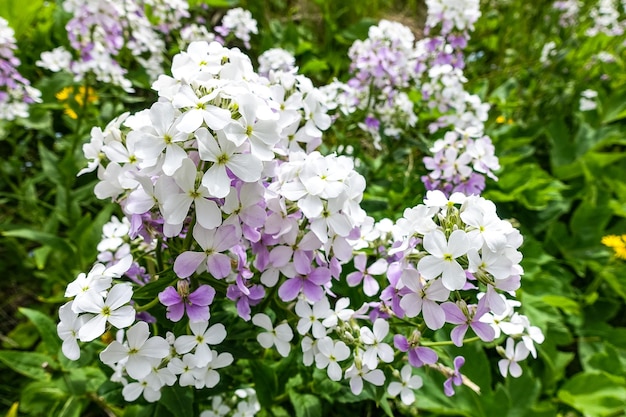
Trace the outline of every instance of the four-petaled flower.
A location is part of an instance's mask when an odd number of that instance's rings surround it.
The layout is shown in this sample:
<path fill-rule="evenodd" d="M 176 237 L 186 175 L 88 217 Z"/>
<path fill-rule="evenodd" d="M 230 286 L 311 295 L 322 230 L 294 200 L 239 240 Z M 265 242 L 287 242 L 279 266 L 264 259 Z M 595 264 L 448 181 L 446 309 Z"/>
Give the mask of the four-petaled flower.
<path fill-rule="evenodd" d="M 171 286 L 167 288 L 158 295 L 159 300 L 167 309 L 166 317 L 175 323 L 180 320 L 186 312 L 191 322 L 201 322 L 208 321 L 210 315 L 209 310 L 209 306 L 212 302 L 215 295 L 215 290 L 209 285 L 202 285 L 191 293 L 188 293 L 188 286 L 185 284 L 179 286 L 180 292 Z"/>

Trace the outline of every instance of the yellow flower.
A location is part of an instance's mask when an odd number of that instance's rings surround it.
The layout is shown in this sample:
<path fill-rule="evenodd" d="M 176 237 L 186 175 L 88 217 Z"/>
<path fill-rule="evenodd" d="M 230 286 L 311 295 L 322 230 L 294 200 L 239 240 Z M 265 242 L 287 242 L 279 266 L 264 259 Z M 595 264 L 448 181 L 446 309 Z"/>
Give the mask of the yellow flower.
<path fill-rule="evenodd" d="M 79 107 L 83 107 L 85 98 L 88 104 L 97 101 L 98 97 L 94 89 L 89 86 L 86 90 L 84 86 L 80 86 L 77 90 L 74 87 L 68 86 L 59 91 L 55 96 L 60 102 L 64 102 L 64 113 L 69 117 L 75 120 L 79 117 L 74 109 L 77 106 L 72 106 L 72 101 L 76 103 Z"/>
<path fill-rule="evenodd" d="M 68 100 L 70 93 L 73 93 L 73 87 L 65 87 L 54 96 L 60 101 L 64 101 Z"/>
<path fill-rule="evenodd" d="M 72 119 L 76 120 L 78 117 L 77 113 L 66 104 L 64 109 L 64 113 L 69 117 Z"/>
<path fill-rule="evenodd" d="M 82 101 L 86 98 L 87 99 L 87 103 L 92 103 L 96 101 L 98 97 L 96 93 L 95 94 L 95 90 L 88 86 L 87 93 L 85 93 L 85 87 L 80 85 L 78 93 L 75 96 L 75 101 L 81 106 L 83 105 L 84 101 Z"/>
<path fill-rule="evenodd" d="M 505 116 L 501 115 L 496 118 L 496 123 L 501 124 L 506 122 L 506 120 Z"/>
<path fill-rule="evenodd" d="M 604 236 L 601 240 L 602 244 L 613 249 L 615 253 L 614 255 L 619 258 L 626 260 L 626 234 L 620 236 L 614 235 L 610 235 Z"/>

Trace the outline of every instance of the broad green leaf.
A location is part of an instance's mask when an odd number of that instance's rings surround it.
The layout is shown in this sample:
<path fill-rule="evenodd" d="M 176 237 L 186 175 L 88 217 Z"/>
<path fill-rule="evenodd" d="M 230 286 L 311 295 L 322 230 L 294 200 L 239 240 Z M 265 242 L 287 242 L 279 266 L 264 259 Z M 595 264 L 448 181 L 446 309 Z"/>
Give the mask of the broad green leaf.
<path fill-rule="evenodd" d="M 167 387 L 161 390 L 162 396 L 160 402 L 160 404 L 164 405 L 171 413 L 177 417 L 194 417 L 193 406 L 193 391 L 190 389 L 176 385 L 177 386 Z"/>
<path fill-rule="evenodd" d="M 38 230 L 22 228 L 23 229 L 14 229 L 1 232 L 2 235 L 6 237 L 12 237 L 28 239 L 43 245 L 47 245 L 53 248 L 64 252 L 70 255 L 74 253 L 74 249 L 70 243 L 63 239 L 53 234 L 39 231 Z"/>
<path fill-rule="evenodd" d="M 620 378 L 601 372 L 584 372 L 575 375 L 567 381 L 559 391 L 557 395 L 560 400 L 581 412 L 586 416 L 599 417 L 615 415 L 621 411 L 623 412 L 626 401 L 626 383 L 624 378 Z"/>
<path fill-rule="evenodd" d="M 277 393 L 278 382 L 274 370 L 263 362 L 258 360 L 251 360 L 249 363 L 253 375 L 254 387 L 256 391 L 258 400 L 262 407 L 269 409 L 274 403 L 274 397 Z"/>
<path fill-rule="evenodd" d="M 50 375 L 46 370 L 47 367 L 54 365 L 54 359 L 47 355 L 41 353 L 24 351 L 18 351 L 4 350 L 0 352 L 0 362 L 14 371 L 27 377 L 37 380 L 45 380 L 49 379 Z"/>
<path fill-rule="evenodd" d="M 26 385 L 21 391 L 20 404 L 20 411 L 33 416 L 39 416 L 54 415 L 65 403 L 69 395 L 64 389 L 64 384 L 58 379 L 50 381 L 36 381 Z"/>
<path fill-rule="evenodd" d="M 549 305 L 560 309 L 564 312 L 568 314 L 580 315 L 580 306 L 576 301 L 564 296 L 558 295 L 546 295 L 541 297 L 541 300 L 545 303 Z"/>
<path fill-rule="evenodd" d="M 294 391 L 289 391 L 289 397 L 292 404 L 294 408 L 296 417 L 322 417 L 322 412 L 321 403 L 318 397 L 311 394 L 301 394 Z"/>
<path fill-rule="evenodd" d="M 20 313 L 24 314 L 36 327 L 48 352 L 53 355 L 56 355 L 61 347 L 61 341 L 58 336 L 56 330 L 56 323 L 48 316 L 36 310 L 22 307 L 23 308 L 19 308 Z"/>

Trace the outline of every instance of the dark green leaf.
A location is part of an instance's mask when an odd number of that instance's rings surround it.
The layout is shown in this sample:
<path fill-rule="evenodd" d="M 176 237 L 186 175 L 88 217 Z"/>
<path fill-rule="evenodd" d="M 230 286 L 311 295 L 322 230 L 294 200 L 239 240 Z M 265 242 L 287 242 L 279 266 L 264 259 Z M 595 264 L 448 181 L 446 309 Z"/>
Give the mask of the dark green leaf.
<path fill-rule="evenodd" d="M 174 386 L 165 388 L 161 390 L 162 395 L 160 402 L 163 405 L 174 415 L 178 417 L 194 417 L 193 406 L 193 398 L 194 398 L 192 390 L 188 387 L 187 388 L 176 385 Z"/>
<path fill-rule="evenodd" d="M 46 369 L 50 366 L 54 364 L 54 360 L 50 356 L 40 353 L 34 352 L 5 350 L 0 352 L 0 360 L 3 364 L 16 372 L 33 379 L 40 380 L 44 380 L 49 379 L 50 375 Z"/>
<path fill-rule="evenodd" d="M 49 317 L 39 311 L 22 307 L 18 310 L 27 317 L 36 327 L 48 352 L 53 355 L 56 355 L 61 347 L 61 341 L 58 336 L 56 330 L 56 323 Z"/>

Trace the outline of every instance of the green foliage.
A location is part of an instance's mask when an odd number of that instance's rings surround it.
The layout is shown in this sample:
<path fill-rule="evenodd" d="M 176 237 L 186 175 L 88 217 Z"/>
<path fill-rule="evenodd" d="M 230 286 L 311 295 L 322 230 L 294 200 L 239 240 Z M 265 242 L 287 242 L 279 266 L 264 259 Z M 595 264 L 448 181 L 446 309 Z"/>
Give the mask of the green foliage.
<path fill-rule="evenodd" d="M 328 380 L 322 371 L 302 367 L 299 360 L 282 359 L 260 351 L 251 341 L 255 335 L 234 323 L 232 353 L 249 361 L 246 374 L 227 376 L 214 389 L 198 391 L 179 387 L 163 389 L 161 403 L 124 405 L 120 385 L 108 382 L 110 370 L 95 367 L 97 350 L 87 348 L 78 362 L 67 361 L 60 353 L 61 344 L 56 334 L 56 318 L 66 284 L 93 262 L 103 226 L 113 214 L 112 206 L 95 199 L 92 192 L 96 174 L 75 177 L 85 163 L 81 150 L 92 126 L 102 126 L 122 112 L 136 108 L 152 95 L 143 68 L 131 68 L 130 75 L 138 90 L 134 96 L 86 78 L 81 87 L 94 89 L 98 100 L 85 106 L 69 105 L 79 116 L 76 120 L 64 113 L 67 106 L 55 97 L 64 87 L 81 88 L 68 75 L 47 75 L 34 65 L 41 52 L 68 43 L 64 28 L 67 18 L 58 2 L 2 0 L 0 13 L 15 29 L 23 72 L 42 92 L 42 102 L 31 107 L 30 118 L 0 123 L 0 275 L 2 348 L 0 355 L 0 414 L 32 416 L 194 416 L 200 413 L 193 400 L 229 390 L 238 377 L 252 382 L 265 416 L 387 415 L 462 416 L 610 416 L 623 414 L 626 394 L 626 265 L 599 242 L 605 235 L 626 233 L 626 67 L 623 37 L 584 36 L 590 19 L 583 19 L 573 28 L 560 28 L 551 1 L 483 1 L 483 14 L 468 46 L 467 87 L 493 106 L 486 126 L 500 160 L 499 181 L 489 181 L 484 196 L 496 202 L 500 214 L 521 228 L 525 240 L 521 297 L 525 313 L 547 338 L 538 348 L 538 360 L 527 365 L 521 378 L 502 380 L 486 370 L 495 369 L 498 357 L 493 349 L 470 346 L 438 351 L 446 360 L 462 354 L 473 359 L 461 370 L 480 390 L 458 387 L 456 397 L 446 397 L 441 389 L 444 377 L 433 369 L 419 370 L 424 382 L 414 409 L 408 409 L 369 385 L 360 396 L 354 396 L 346 384 Z M 207 20 L 238 4 L 249 9 L 259 22 L 260 34 L 253 42 L 253 56 L 271 47 L 282 47 L 294 53 L 301 71 L 320 85 L 346 76 L 350 64 L 346 52 L 354 40 L 366 38 L 368 28 L 382 18 L 403 17 L 419 33 L 425 16 L 422 2 L 366 0 L 362 2 L 273 0 L 269 1 L 193 0 L 189 6 L 208 5 Z M 354 124 L 336 127 L 328 133 L 324 148 L 342 153 L 351 145 L 368 182 L 363 207 L 376 218 L 398 218 L 402 209 L 418 203 L 424 191 L 419 179 L 425 172 L 421 159 L 436 138 L 423 133 L 432 115 L 424 109 L 418 126 L 405 141 L 389 142 L 383 151 L 375 150 Z M 135 293 L 136 300 L 147 304 L 176 279 L 171 270 L 163 270 L 158 282 Z M 598 91 L 597 110 L 579 110 L 580 93 L 587 88 Z M 555 41 L 556 52 L 546 63 L 539 61 L 544 44 Z M 601 62 L 595 57 L 600 50 L 613 53 L 615 62 Z M 585 17 L 594 2 L 585 2 L 580 14 Z M 225 309 L 217 317 L 229 317 L 233 312 Z M 410 97 L 418 103 L 420 91 Z M 179 45 L 167 45 L 175 53 Z"/>

